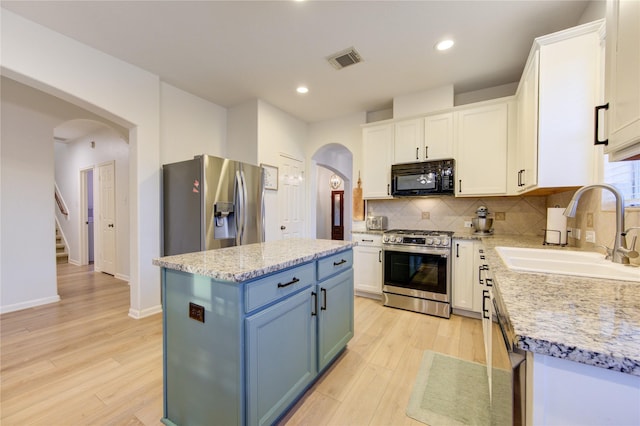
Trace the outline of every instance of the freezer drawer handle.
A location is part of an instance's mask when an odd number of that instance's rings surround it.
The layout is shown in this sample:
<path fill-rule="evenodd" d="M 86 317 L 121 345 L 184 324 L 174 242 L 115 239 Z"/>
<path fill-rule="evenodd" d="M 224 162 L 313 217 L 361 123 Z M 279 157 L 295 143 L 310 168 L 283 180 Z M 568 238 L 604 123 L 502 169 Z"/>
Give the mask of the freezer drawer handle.
<path fill-rule="evenodd" d="M 335 266 L 338 266 L 347 262 L 345 259 L 341 259 L 341 261 L 339 262 L 333 262 L 334 267 Z"/>
<path fill-rule="evenodd" d="M 286 287 L 293 284 L 297 283 L 301 280 L 293 276 L 293 279 L 289 282 L 282 284 L 284 283 L 278 283 L 277 287 L 280 288 Z"/>

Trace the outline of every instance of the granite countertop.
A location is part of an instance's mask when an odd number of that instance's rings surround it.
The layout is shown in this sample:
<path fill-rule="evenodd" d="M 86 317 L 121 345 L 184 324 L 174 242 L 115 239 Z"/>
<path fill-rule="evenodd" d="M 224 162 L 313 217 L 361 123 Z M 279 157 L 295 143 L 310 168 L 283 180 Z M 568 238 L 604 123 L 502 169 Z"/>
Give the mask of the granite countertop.
<path fill-rule="evenodd" d="M 579 250 L 571 247 L 543 246 L 541 237 L 501 236 L 481 237 L 494 281 L 505 303 L 516 337 L 518 347 L 525 350 L 630 374 L 640 377 L 640 268 L 638 268 L 638 282 L 590 278 L 553 274 L 518 272 L 508 269 L 494 248 L 498 246 L 527 247 L 567 250 Z"/>
<path fill-rule="evenodd" d="M 241 282 L 301 264 L 351 248 L 354 244 L 350 241 L 345 241 L 310 239 L 288 239 L 219 249 L 158 258 L 153 260 L 153 264 L 166 268 L 210 277 L 215 279 L 234 282 Z"/>

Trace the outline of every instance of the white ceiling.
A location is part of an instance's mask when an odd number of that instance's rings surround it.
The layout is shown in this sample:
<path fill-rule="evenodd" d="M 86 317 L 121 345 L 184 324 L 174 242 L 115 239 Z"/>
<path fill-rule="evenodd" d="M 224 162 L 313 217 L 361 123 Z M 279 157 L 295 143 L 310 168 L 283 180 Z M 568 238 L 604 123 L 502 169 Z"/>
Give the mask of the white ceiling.
<path fill-rule="evenodd" d="M 353 113 L 390 107 L 393 97 L 452 84 L 457 94 L 518 81 L 534 37 L 577 25 L 589 1 L 514 0 L 510 1 L 122 1 L 2 1 L 2 7 L 160 76 L 163 81 L 222 106 L 231 107 L 258 97 L 307 122 L 317 122 Z M 365 62 L 336 71 L 324 58 L 353 45 Z M 434 43 L 446 36 L 455 38 L 456 46 L 446 53 L 434 51 Z M 302 97 L 294 91 L 299 84 L 307 84 L 310 92 Z"/>

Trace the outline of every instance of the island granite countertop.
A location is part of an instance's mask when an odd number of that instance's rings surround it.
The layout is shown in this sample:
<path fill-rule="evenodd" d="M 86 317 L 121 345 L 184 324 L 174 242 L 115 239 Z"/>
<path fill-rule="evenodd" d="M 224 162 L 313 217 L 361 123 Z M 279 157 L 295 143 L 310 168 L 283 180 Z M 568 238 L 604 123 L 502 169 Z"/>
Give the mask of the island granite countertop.
<path fill-rule="evenodd" d="M 554 274 L 519 272 L 511 270 L 506 266 L 494 248 L 499 246 L 543 248 L 565 250 L 580 250 L 571 247 L 543 246 L 541 237 L 498 235 L 481 238 L 494 280 L 503 299 L 516 335 L 517 346 L 524 350 L 634 375 L 640 377 L 640 268 L 638 268 L 638 282 L 591 278 Z M 474 238 L 465 234 L 453 238 Z"/>
<path fill-rule="evenodd" d="M 280 240 L 184 254 L 164 257 L 153 259 L 153 264 L 166 268 L 205 276 L 224 281 L 241 282 L 256 278 L 264 275 L 298 265 L 348 249 L 354 245 L 351 241 L 323 240 L 319 239 L 287 239 Z"/>

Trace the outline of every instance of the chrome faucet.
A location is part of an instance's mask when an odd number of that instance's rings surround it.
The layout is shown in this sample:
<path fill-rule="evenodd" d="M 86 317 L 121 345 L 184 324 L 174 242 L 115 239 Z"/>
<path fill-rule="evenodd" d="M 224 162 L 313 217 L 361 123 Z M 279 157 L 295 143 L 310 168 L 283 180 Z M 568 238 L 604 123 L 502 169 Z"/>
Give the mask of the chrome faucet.
<path fill-rule="evenodd" d="M 626 245 L 626 233 L 624 230 L 624 200 L 623 196 L 618 189 L 611 185 L 607 184 L 593 184 L 582 187 L 576 191 L 563 214 L 568 217 L 575 217 L 578 201 L 585 191 L 596 188 L 606 189 L 614 194 L 616 202 L 616 233 L 613 247 L 611 250 L 611 258 L 612 262 L 623 264 L 629 264 L 629 257 L 633 258 L 638 257 L 638 252 L 635 251 L 635 237 L 630 250 Z"/>

